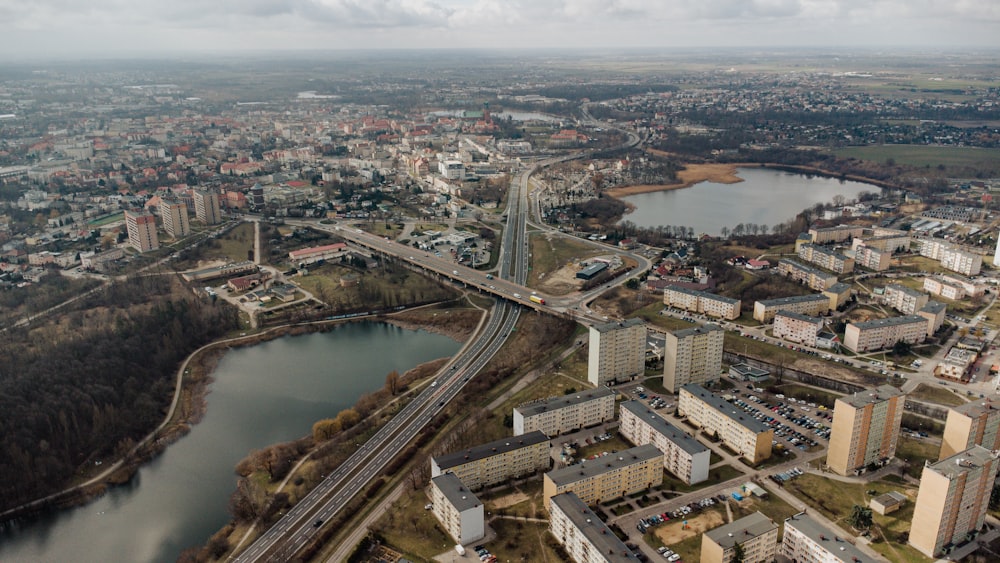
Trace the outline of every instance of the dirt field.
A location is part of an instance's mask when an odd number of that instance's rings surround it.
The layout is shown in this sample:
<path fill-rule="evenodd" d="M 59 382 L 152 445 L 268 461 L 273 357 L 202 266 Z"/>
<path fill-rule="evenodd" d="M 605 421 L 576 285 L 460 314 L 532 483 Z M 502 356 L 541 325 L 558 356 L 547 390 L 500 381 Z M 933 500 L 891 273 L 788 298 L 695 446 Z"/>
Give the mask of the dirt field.
<path fill-rule="evenodd" d="M 736 183 L 744 181 L 734 173 L 738 166 L 733 164 L 689 164 L 686 169 L 678 172 L 679 183 L 663 185 L 637 185 L 620 187 L 607 190 L 607 194 L 613 197 L 620 197 L 642 193 L 679 189 L 689 187 L 700 182 L 707 181 L 726 184 Z"/>
<path fill-rule="evenodd" d="M 494 500 L 489 503 L 493 509 L 501 509 L 516 505 L 529 499 L 528 495 L 524 493 L 518 492 Z"/>
<path fill-rule="evenodd" d="M 656 536 L 666 545 L 672 545 L 688 538 L 699 535 L 705 532 L 725 524 L 725 519 L 720 511 L 716 510 L 709 510 L 687 520 L 688 524 L 687 529 L 682 529 L 683 525 L 681 520 L 675 521 L 667 525 L 655 529 Z"/>
<path fill-rule="evenodd" d="M 575 277 L 578 270 L 573 263 L 562 267 L 555 271 L 539 276 L 538 288 L 543 292 L 552 295 L 565 295 L 579 290 L 582 282 Z"/>

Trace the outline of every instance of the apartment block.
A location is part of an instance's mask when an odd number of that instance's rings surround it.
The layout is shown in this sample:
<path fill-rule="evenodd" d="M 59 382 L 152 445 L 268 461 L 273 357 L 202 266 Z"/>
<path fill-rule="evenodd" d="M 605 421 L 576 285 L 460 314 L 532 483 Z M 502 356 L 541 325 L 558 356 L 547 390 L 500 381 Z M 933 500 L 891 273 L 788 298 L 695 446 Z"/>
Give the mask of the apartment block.
<path fill-rule="evenodd" d="M 589 333 L 588 380 L 594 386 L 602 386 L 609 382 L 617 382 L 624 381 L 644 373 L 645 365 L 646 329 L 642 319 L 635 318 L 620 322 L 611 322 L 591 326 Z"/>
<path fill-rule="evenodd" d="M 785 520 L 782 543 L 779 553 L 790 561 L 805 563 L 869 563 L 875 560 L 864 553 L 853 544 L 830 530 L 805 513 L 799 513 Z"/>
<path fill-rule="evenodd" d="M 910 238 L 907 232 L 901 231 L 895 231 L 890 234 L 875 235 L 869 236 L 867 230 L 863 236 L 854 238 L 852 244 L 852 248 L 856 249 L 860 246 L 866 246 L 884 252 L 891 254 L 908 250 L 910 246 Z M 884 231 L 887 233 L 892 230 L 886 229 Z"/>
<path fill-rule="evenodd" d="M 946 282 L 943 278 L 928 277 L 923 280 L 923 289 L 929 293 L 944 298 L 954 300 L 962 299 L 966 297 L 966 291 L 962 286 Z"/>
<path fill-rule="evenodd" d="M 549 454 L 549 440 L 543 433 L 536 431 L 521 435 L 499 440 L 464 450 L 432 458 L 431 462 L 432 478 L 448 472 L 454 473 L 468 488 L 475 490 L 503 483 L 508 480 L 532 474 L 549 468 L 551 460 Z"/>
<path fill-rule="evenodd" d="M 143 211 L 134 211 L 126 210 L 124 214 L 129 241 L 130 245 L 139 252 L 146 252 L 160 248 L 156 228 L 155 217 L 150 213 Z"/>
<path fill-rule="evenodd" d="M 192 196 L 194 204 L 196 218 L 206 224 L 210 225 L 220 223 L 222 219 L 219 202 L 218 194 L 213 191 L 195 189 Z"/>
<path fill-rule="evenodd" d="M 809 295 L 786 297 L 756 301 L 754 305 L 754 318 L 762 323 L 770 323 L 779 310 L 813 316 L 817 316 L 827 313 L 830 309 L 830 298 L 822 293 Z"/>
<path fill-rule="evenodd" d="M 687 416 L 689 421 L 709 435 L 718 434 L 723 443 L 745 458 L 752 464 L 756 464 L 770 457 L 774 433 L 772 429 L 717 395 L 696 384 L 688 384 L 681 387 L 679 395 L 678 411 L 681 416 Z"/>
<path fill-rule="evenodd" d="M 961 287 L 967 295 L 975 297 L 982 295 L 986 287 L 984 284 L 972 280 L 964 276 L 957 274 L 943 274 L 938 277 L 945 283 Z"/>
<path fill-rule="evenodd" d="M 571 431 L 602 423 L 615 418 L 615 392 L 604 386 L 560 397 L 549 398 L 513 408 L 513 430 L 515 435 L 520 435 L 535 431 L 540 431 L 550 437 Z"/>
<path fill-rule="evenodd" d="M 876 271 L 883 271 L 889 268 L 891 264 L 891 252 L 882 250 L 866 245 L 860 245 L 854 251 L 854 258 L 856 266 Z"/>
<path fill-rule="evenodd" d="M 901 391 L 886 384 L 874 389 L 859 392 L 836 399 L 827 460 L 828 467 L 835 473 L 845 476 L 863 474 L 869 465 L 881 466 L 894 457 L 898 441 L 905 396 Z"/>
<path fill-rule="evenodd" d="M 949 409 L 943 436 L 939 459 L 946 458 L 977 445 L 982 446 L 991 451 L 1000 450 L 1000 396 L 993 395 Z"/>
<path fill-rule="evenodd" d="M 929 302 L 929 295 L 902 285 L 896 284 L 891 284 L 886 286 L 883 296 L 883 303 L 906 315 L 913 315 Z"/>
<path fill-rule="evenodd" d="M 810 346 L 816 346 L 817 338 L 824 325 L 824 320 L 820 318 L 782 310 L 774 316 L 773 333 L 774 337 Z"/>
<path fill-rule="evenodd" d="M 620 452 L 548 472 L 544 475 L 543 490 L 545 508 L 550 511 L 551 498 L 561 493 L 574 492 L 585 504 L 593 504 L 639 492 L 661 483 L 663 479 L 663 455 L 653 444 L 647 444 L 620 451 Z"/>
<path fill-rule="evenodd" d="M 484 506 L 474 494 L 468 490 L 458 477 L 451 473 L 446 473 L 431 479 L 429 491 L 433 512 L 445 530 L 457 544 L 464 545 L 478 541 L 485 537 L 485 523 Z"/>
<path fill-rule="evenodd" d="M 940 260 L 943 250 L 950 247 L 950 244 L 940 239 L 928 238 L 918 239 L 917 246 L 918 253 L 933 260 Z"/>
<path fill-rule="evenodd" d="M 573 491 L 552 496 L 550 506 L 549 531 L 556 539 L 575 563 L 634 563 L 640 561 L 590 508 Z"/>
<path fill-rule="evenodd" d="M 812 243 L 817 244 L 835 243 L 850 240 L 854 238 L 863 236 L 865 228 L 860 226 L 844 225 L 825 228 L 813 228 L 808 231 Z"/>
<path fill-rule="evenodd" d="M 729 320 L 733 320 L 739 317 L 741 309 L 741 300 L 733 299 L 702 291 L 694 290 L 671 284 L 664 289 L 664 305 L 713 317 Z"/>
<path fill-rule="evenodd" d="M 854 259 L 846 256 L 830 248 L 813 244 L 803 244 L 798 251 L 798 258 L 839 274 L 848 273 L 853 271 L 855 263 Z"/>
<path fill-rule="evenodd" d="M 675 394 L 681 386 L 687 383 L 703 383 L 718 380 L 721 373 L 724 337 L 724 330 L 717 325 L 707 324 L 702 326 L 670 332 L 666 334 L 664 348 L 664 371 L 663 386 Z"/>
<path fill-rule="evenodd" d="M 652 444 L 663 453 L 663 468 L 689 485 L 707 480 L 709 475 L 710 455 L 708 448 L 681 430 L 675 427 L 637 400 L 622 402 L 619 432 L 632 443 L 638 445 Z"/>
<path fill-rule="evenodd" d="M 742 549 L 744 563 L 769 563 L 775 560 L 778 542 L 778 525 L 759 511 L 704 533 L 702 537 L 700 563 L 730 563 L 735 553 L 735 548 L 738 544 Z"/>
<path fill-rule="evenodd" d="M 912 344 L 924 341 L 927 336 L 928 321 L 925 317 L 918 315 L 908 315 L 848 324 L 845 331 L 844 346 L 856 353 L 860 353 L 888 348 L 901 341 Z"/>
<path fill-rule="evenodd" d="M 830 310 L 836 310 L 840 307 L 845 304 L 851 299 L 852 293 L 850 284 L 838 282 L 822 290 L 822 294 L 828 297 L 830 301 Z"/>
<path fill-rule="evenodd" d="M 187 210 L 187 206 L 182 202 L 170 202 L 164 201 L 160 207 L 160 212 L 161 218 L 165 232 L 173 239 L 178 239 L 190 234 L 190 228 Z"/>
<path fill-rule="evenodd" d="M 998 454 L 978 445 L 931 464 L 927 462 L 922 473 L 909 536 L 909 544 L 928 557 L 936 557 L 950 551 L 951 546 L 965 543 L 982 528 L 998 467 Z"/>
<path fill-rule="evenodd" d="M 927 322 L 927 337 L 933 336 L 938 329 L 942 326 L 946 317 L 946 312 L 947 308 L 945 304 L 937 301 L 929 301 L 921 310 L 917 312 L 917 316 L 924 318 Z"/>
<path fill-rule="evenodd" d="M 836 275 L 800 263 L 792 260 L 781 259 L 778 265 L 778 273 L 786 276 L 805 285 L 811 289 L 822 291 L 836 284 L 838 280 Z"/>
<path fill-rule="evenodd" d="M 950 248 L 942 251 L 941 256 L 940 263 L 942 267 L 966 276 L 974 276 L 980 274 L 982 263 L 982 256 L 979 254 L 968 252 L 955 248 Z"/>

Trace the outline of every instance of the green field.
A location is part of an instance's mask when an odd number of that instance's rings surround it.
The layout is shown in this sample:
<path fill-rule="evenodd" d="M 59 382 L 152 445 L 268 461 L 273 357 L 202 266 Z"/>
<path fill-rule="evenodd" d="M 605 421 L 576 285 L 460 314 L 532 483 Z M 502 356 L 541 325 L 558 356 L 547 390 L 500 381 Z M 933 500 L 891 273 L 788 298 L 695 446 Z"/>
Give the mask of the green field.
<path fill-rule="evenodd" d="M 1000 149 L 990 149 L 971 147 L 932 146 L 914 145 L 875 145 L 862 147 L 850 147 L 839 149 L 833 152 L 839 157 L 873 161 L 884 163 L 891 159 L 898 164 L 919 167 L 936 167 L 940 165 L 947 167 L 967 167 L 985 170 L 1000 170 Z"/>

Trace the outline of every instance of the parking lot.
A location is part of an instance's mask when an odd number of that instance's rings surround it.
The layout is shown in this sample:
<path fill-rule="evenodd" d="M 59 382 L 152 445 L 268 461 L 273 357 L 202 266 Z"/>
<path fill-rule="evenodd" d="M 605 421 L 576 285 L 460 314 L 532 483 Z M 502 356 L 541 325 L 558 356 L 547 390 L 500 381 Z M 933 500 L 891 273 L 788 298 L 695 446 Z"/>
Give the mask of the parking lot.
<path fill-rule="evenodd" d="M 732 403 L 774 430 L 775 434 L 773 445 L 786 452 L 795 448 L 806 452 L 810 447 L 825 446 L 829 438 L 832 421 L 832 413 L 826 407 L 776 394 L 774 404 L 760 397 L 763 390 L 752 389 L 752 391 L 739 393 Z"/>

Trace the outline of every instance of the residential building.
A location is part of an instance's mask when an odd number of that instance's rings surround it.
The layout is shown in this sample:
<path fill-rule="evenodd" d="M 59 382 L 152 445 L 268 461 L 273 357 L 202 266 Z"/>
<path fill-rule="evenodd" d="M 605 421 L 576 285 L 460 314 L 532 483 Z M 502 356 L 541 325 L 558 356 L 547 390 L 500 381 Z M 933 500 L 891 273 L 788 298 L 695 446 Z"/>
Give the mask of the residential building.
<path fill-rule="evenodd" d="M 736 544 L 742 547 L 743 563 L 770 563 L 775 560 L 778 542 L 778 525 L 759 511 L 704 533 L 701 544 L 701 563 L 730 563 L 735 553 Z"/>
<path fill-rule="evenodd" d="M 621 403 L 619 432 L 632 443 L 638 445 L 652 444 L 663 453 L 663 468 L 689 485 L 708 480 L 711 453 L 708 448 L 686 433 L 672 425 L 639 401 L 633 400 Z"/>
<path fill-rule="evenodd" d="M 996 266 L 1000 266 L 1000 237 L 998 237 L 997 243 L 994 255 L 993 264 Z"/>
<path fill-rule="evenodd" d="M 803 244 L 799 249 L 797 253 L 800 259 L 813 263 L 820 267 L 834 272 L 840 274 L 852 272 L 854 268 L 855 262 L 853 258 L 850 258 L 830 248 L 813 244 Z"/>
<path fill-rule="evenodd" d="M 785 520 L 781 548 L 779 553 L 790 561 L 802 563 L 870 563 L 876 560 L 862 552 L 853 544 L 830 530 L 805 513 L 799 513 Z"/>
<path fill-rule="evenodd" d="M 957 406 L 949 409 L 943 436 L 939 459 L 946 458 L 977 445 L 982 446 L 991 451 L 1000 450 L 1000 395 L 991 395 L 984 398 Z"/>
<path fill-rule="evenodd" d="M 511 479 L 532 474 L 549 468 L 551 460 L 549 454 L 549 440 L 543 433 L 536 431 L 524 435 L 507 438 L 437 457 L 431 459 L 432 478 L 451 471 L 467 486 L 474 490 L 499 484 Z"/>
<path fill-rule="evenodd" d="M 160 248 L 156 228 L 155 217 L 150 213 L 143 211 L 136 211 L 126 210 L 124 213 L 125 221 L 130 245 L 139 252 L 146 252 Z"/>
<path fill-rule="evenodd" d="M 163 201 L 160 207 L 161 218 L 165 232 L 173 239 L 178 239 L 187 236 L 190 232 L 190 228 L 187 210 L 187 206 L 182 202 L 175 202 Z"/>
<path fill-rule="evenodd" d="M 535 431 L 540 431 L 551 438 L 563 433 L 602 423 L 615 418 L 615 392 L 603 386 L 594 389 L 542 400 L 519 406 L 513 409 L 513 427 L 514 435 L 520 435 Z"/>
<path fill-rule="evenodd" d="M 741 310 L 741 300 L 733 299 L 698 290 L 689 289 L 675 285 L 668 285 L 664 291 L 664 305 L 713 317 L 729 320 L 733 320 L 739 317 Z"/>
<path fill-rule="evenodd" d="M 810 346 L 816 346 L 817 338 L 825 323 L 822 318 L 805 315 L 789 311 L 781 310 L 774 316 L 773 333 L 774 337 Z"/>
<path fill-rule="evenodd" d="M 595 386 L 601 386 L 607 383 L 624 381 L 644 373 L 645 366 L 646 328 L 642 319 L 633 318 L 620 322 L 614 322 L 592 325 L 589 331 L 588 381 Z"/>
<path fill-rule="evenodd" d="M 711 436 L 718 435 L 724 444 L 748 460 L 750 464 L 754 465 L 770 457 L 774 431 L 757 419 L 738 409 L 721 397 L 695 384 L 686 384 L 680 388 L 678 407 L 679 415 L 688 417 L 689 422 Z"/>
<path fill-rule="evenodd" d="M 830 298 L 823 294 L 813 294 L 809 295 L 786 297 L 755 301 L 753 318 L 762 323 L 770 323 L 778 311 L 788 311 L 813 316 L 817 316 L 827 313 L 830 309 Z"/>
<path fill-rule="evenodd" d="M 911 546 L 929 557 L 937 557 L 949 551 L 951 547 L 969 541 L 983 526 L 998 468 L 998 453 L 977 445 L 931 464 L 927 461 L 922 473 L 908 541 Z"/>
<path fill-rule="evenodd" d="M 854 251 L 854 255 L 855 265 L 861 267 L 871 270 L 878 271 L 883 271 L 889 268 L 891 264 L 891 252 L 878 249 L 874 247 L 865 245 L 860 245 Z"/>
<path fill-rule="evenodd" d="M 852 248 L 856 249 L 862 245 L 891 255 L 897 252 L 908 250 L 910 245 L 910 238 L 908 233 L 904 231 L 895 231 L 888 229 L 882 229 L 886 234 L 870 236 L 866 232 L 864 236 L 854 238 L 852 244 Z"/>
<path fill-rule="evenodd" d="M 966 297 L 966 290 L 960 285 L 950 283 L 941 278 L 931 277 L 926 277 L 923 282 L 923 289 L 933 295 L 952 300 L 962 299 Z"/>
<path fill-rule="evenodd" d="M 869 466 L 882 466 L 894 457 L 898 442 L 905 395 L 894 387 L 883 385 L 877 388 L 854 393 L 837 399 L 835 403 L 827 460 L 828 468 L 839 475 L 857 475 L 865 472 Z"/>
<path fill-rule="evenodd" d="M 897 342 L 918 343 L 926 339 L 928 326 L 928 319 L 919 315 L 909 315 L 847 324 L 845 332 L 844 346 L 855 353 L 860 353 L 893 347 Z"/>
<path fill-rule="evenodd" d="M 813 244 L 821 244 L 843 242 L 854 238 L 863 236 L 865 228 L 860 226 L 846 225 L 824 228 L 813 228 L 809 230 L 810 239 Z"/>
<path fill-rule="evenodd" d="M 549 531 L 575 563 L 635 563 L 640 561 L 589 507 L 573 491 L 553 496 L 550 503 Z"/>
<path fill-rule="evenodd" d="M 197 219 L 208 225 L 218 224 L 222 221 L 218 195 L 215 191 L 195 189 L 192 194 L 195 210 L 195 214 Z"/>
<path fill-rule="evenodd" d="M 778 273 L 786 276 L 805 285 L 813 290 L 822 291 L 836 284 L 837 284 L 837 276 L 814 267 L 808 266 L 792 260 L 783 259 L 779 260 Z"/>
<path fill-rule="evenodd" d="M 822 290 L 822 294 L 826 296 L 830 299 L 830 310 L 837 310 L 851 299 L 852 293 L 850 284 L 838 282 Z"/>
<path fill-rule="evenodd" d="M 458 545 L 466 545 L 480 540 L 485 537 L 485 521 L 484 506 L 474 494 L 468 490 L 458 477 L 451 473 L 446 473 L 431 479 L 429 491 L 433 512 L 445 530 Z"/>
<path fill-rule="evenodd" d="M 929 295 L 902 285 L 896 284 L 891 284 L 886 286 L 882 299 L 885 305 L 890 306 L 905 315 L 915 315 L 929 300 Z"/>
<path fill-rule="evenodd" d="M 942 267 L 966 276 L 974 276 L 979 274 L 981 270 L 982 260 L 982 255 L 975 253 L 967 252 L 957 248 L 946 248 L 941 253 L 940 263 Z"/>
<path fill-rule="evenodd" d="M 613 454 L 551 471 L 545 474 L 543 483 L 544 505 L 548 511 L 552 497 L 565 492 L 574 492 L 585 504 L 594 504 L 642 491 L 662 483 L 663 475 L 663 455 L 653 444 L 646 444 L 617 452 Z"/>
<path fill-rule="evenodd" d="M 663 386 L 672 393 L 676 393 L 681 386 L 687 383 L 703 383 L 718 380 L 721 373 L 724 337 L 724 330 L 717 325 L 708 324 L 701 326 L 666 333 L 664 347 L 664 371 Z"/>
<path fill-rule="evenodd" d="M 918 239 L 917 249 L 919 254 L 932 259 L 940 261 L 943 250 L 950 247 L 951 245 L 943 240 L 931 238 Z"/>
<path fill-rule="evenodd" d="M 947 308 L 945 304 L 937 301 L 930 301 L 922 308 L 917 312 L 917 316 L 924 318 L 927 322 L 927 337 L 933 336 L 936 332 L 943 324 L 946 317 L 946 312 Z"/>

